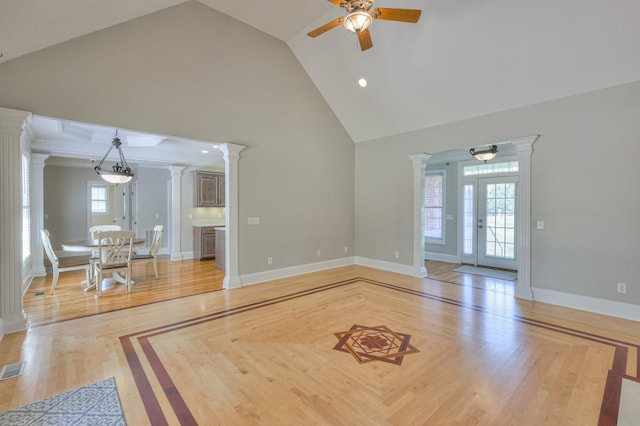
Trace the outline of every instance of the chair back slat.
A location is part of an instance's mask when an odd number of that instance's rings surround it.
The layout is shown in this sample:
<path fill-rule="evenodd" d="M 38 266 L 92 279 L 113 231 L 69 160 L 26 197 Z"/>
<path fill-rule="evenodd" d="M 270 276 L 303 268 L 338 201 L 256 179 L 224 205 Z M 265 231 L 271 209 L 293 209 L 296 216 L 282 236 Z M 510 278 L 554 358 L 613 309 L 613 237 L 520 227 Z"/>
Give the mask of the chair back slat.
<path fill-rule="evenodd" d="M 161 247 L 163 234 L 163 225 L 156 225 L 154 228 L 154 232 L 152 241 L 150 247 L 149 253 L 153 256 L 156 256 L 158 252 Z"/>
<path fill-rule="evenodd" d="M 106 224 L 108 225 L 95 225 L 89 228 L 90 238 L 93 239 L 97 239 L 97 235 L 99 232 L 114 231 L 118 231 L 122 228 L 118 225 L 112 225 Z"/>
<path fill-rule="evenodd" d="M 50 233 L 47 229 L 42 229 L 41 231 L 41 235 L 44 248 L 47 255 L 49 259 L 52 264 L 58 264 L 58 259 L 51 245 L 50 238 Z"/>
<path fill-rule="evenodd" d="M 99 257 L 100 261 L 104 267 L 111 265 L 126 263 L 130 261 L 132 249 L 132 245 L 135 235 L 135 231 L 107 231 L 96 234 L 99 243 L 98 247 Z"/>

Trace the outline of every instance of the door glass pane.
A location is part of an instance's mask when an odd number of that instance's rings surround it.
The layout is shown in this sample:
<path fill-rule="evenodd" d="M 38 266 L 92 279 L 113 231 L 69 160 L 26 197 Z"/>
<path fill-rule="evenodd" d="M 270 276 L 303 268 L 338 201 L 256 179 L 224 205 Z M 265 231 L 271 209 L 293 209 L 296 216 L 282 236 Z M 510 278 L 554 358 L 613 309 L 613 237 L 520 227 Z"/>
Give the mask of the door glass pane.
<path fill-rule="evenodd" d="M 474 185 L 466 184 L 463 189 L 463 255 L 473 255 L 474 237 L 474 190 Z"/>
<path fill-rule="evenodd" d="M 486 255 L 489 256 L 507 259 L 515 259 L 515 200 L 516 192 L 515 183 L 487 184 L 486 211 Z"/>

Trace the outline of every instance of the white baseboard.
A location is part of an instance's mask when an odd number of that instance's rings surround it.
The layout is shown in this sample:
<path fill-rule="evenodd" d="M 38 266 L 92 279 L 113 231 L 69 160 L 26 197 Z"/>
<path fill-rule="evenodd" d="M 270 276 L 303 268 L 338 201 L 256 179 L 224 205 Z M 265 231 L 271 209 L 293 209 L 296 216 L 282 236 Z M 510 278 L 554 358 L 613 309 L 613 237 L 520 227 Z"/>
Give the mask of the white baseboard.
<path fill-rule="evenodd" d="M 12 320 L 8 320 L 5 318 L 0 319 L 0 324 L 2 325 L 0 333 L 3 335 L 26 330 L 27 328 L 27 320 L 23 317 L 19 317 Z"/>
<path fill-rule="evenodd" d="M 461 263 L 460 258 L 456 255 L 445 254 L 432 252 L 426 252 L 425 255 L 425 259 L 450 263 L 457 263 L 455 264 Z"/>
<path fill-rule="evenodd" d="M 638 321 L 640 321 L 640 308 L 638 305 L 579 295 L 541 288 L 533 287 L 533 297 L 535 301 L 558 305 L 605 315 Z"/>
<path fill-rule="evenodd" d="M 407 265 L 384 261 L 356 256 L 355 259 L 355 264 L 374 268 L 402 274 L 407 275 L 418 277 L 422 277 L 422 271 L 416 271 L 412 265 Z"/>
<path fill-rule="evenodd" d="M 28 273 L 22 283 L 22 294 L 23 298 L 24 296 L 28 290 L 33 279 L 33 277 L 31 273 Z"/>
<path fill-rule="evenodd" d="M 194 259 L 194 254 L 192 250 L 191 252 L 173 253 L 171 253 L 170 258 L 171 261 L 176 261 L 188 259 Z"/>
<path fill-rule="evenodd" d="M 43 266 L 37 266 L 39 267 L 34 267 L 33 272 L 33 276 L 36 277 L 40 277 L 45 276 L 47 275 L 46 270 L 47 269 Z"/>
<path fill-rule="evenodd" d="M 250 274 L 240 275 L 240 279 L 242 286 L 255 284 L 268 281 L 285 278 L 308 273 L 316 272 L 354 264 L 354 257 L 346 257 L 337 259 L 309 264 L 296 266 L 261 272 Z"/>

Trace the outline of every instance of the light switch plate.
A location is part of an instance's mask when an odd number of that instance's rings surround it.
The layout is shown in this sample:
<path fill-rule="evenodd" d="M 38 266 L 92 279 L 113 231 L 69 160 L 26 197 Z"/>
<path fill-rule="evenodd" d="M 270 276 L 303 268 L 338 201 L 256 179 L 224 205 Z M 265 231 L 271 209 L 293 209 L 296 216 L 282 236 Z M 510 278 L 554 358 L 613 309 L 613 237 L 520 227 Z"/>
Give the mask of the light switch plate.
<path fill-rule="evenodd" d="M 248 225 L 258 225 L 260 222 L 260 218 L 258 217 L 248 217 Z"/>
<path fill-rule="evenodd" d="M 544 229 L 544 222 L 542 220 L 538 220 L 536 226 L 537 229 L 540 230 Z"/>

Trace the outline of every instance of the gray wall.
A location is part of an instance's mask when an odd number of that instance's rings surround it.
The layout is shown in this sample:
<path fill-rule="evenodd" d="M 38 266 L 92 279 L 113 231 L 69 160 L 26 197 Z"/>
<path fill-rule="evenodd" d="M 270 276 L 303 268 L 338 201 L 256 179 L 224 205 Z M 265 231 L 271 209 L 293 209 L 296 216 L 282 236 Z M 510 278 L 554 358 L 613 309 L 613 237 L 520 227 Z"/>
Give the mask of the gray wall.
<path fill-rule="evenodd" d="M 164 225 L 164 234 L 162 243 L 162 247 L 169 247 L 168 239 L 170 235 L 168 231 L 169 217 L 169 199 L 168 186 L 171 178 L 169 170 L 165 169 L 138 166 L 135 178 L 138 182 L 138 212 L 137 216 L 138 228 L 138 236 L 145 237 L 144 230 L 153 230 L 154 226 L 159 225 Z"/>
<path fill-rule="evenodd" d="M 53 250 L 61 250 L 61 243 L 68 241 L 84 240 L 88 238 L 88 216 L 87 181 L 97 181 L 95 171 L 89 168 L 47 166 L 46 161 L 43 172 L 44 182 L 44 227 L 50 231 Z"/>
<path fill-rule="evenodd" d="M 28 111 L 41 115 L 216 142 L 230 142 L 246 145 L 239 164 L 239 273 L 244 274 L 344 257 L 344 245 L 354 254 L 354 147 L 353 142 L 285 43 L 197 2 L 187 2 L 164 10 L 0 64 L 0 106 Z M 260 217 L 260 226 L 247 226 L 248 216 Z M 273 256 L 273 265 L 267 265 L 266 257 Z M 322 249 L 322 257 L 316 257 L 316 249 Z"/>
<path fill-rule="evenodd" d="M 534 229 L 536 220 L 545 220 L 545 230 L 531 229 L 531 247 L 532 286 L 536 287 L 636 304 L 640 304 L 640 264 L 638 260 L 640 193 L 636 187 L 640 179 L 638 140 L 640 132 L 640 81 L 594 92 L 484 116 L 356 145 L 356 234 L 359 256 L 393 262 L 393 250 L 401 250 L 401 263 L 411 265 L 412 166 L 408 154 L 422 152 L 435 153 L 451 149 L 483 145 L 540 133 L 532 155 L 532 179 L 531 216 Z M 624 296 L 616 294 L 616 282 L 628 283 L 628 294 Z"/>

